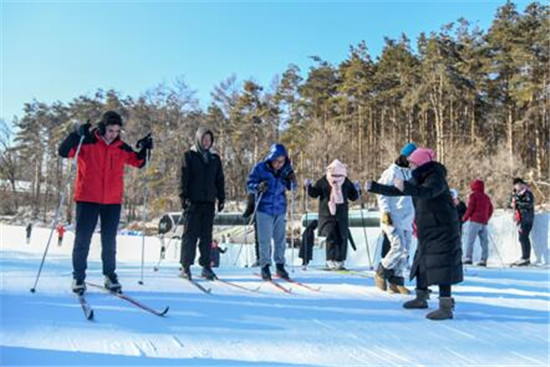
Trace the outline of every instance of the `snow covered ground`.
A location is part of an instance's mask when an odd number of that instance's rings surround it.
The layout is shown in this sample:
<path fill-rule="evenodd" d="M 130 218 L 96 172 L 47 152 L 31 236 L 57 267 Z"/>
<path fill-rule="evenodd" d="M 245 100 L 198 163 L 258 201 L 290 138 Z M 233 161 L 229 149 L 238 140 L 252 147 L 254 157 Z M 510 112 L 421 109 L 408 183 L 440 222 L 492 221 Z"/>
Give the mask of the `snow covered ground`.
<path fill-rule="evenodd" d="M 87 297 L 95 312 L 95 321 L 86 321 L 75 297 L 70 293 L 72 233 L 68 233 L 62 248 L 52 243 L 35 295 L 28 291 L 33 285 L 49 231 L 35 227 L 31 244 L 25 245 L 24 227 L 0 225 L 0 258 L 1 296 L 0 365 L 234 365 L 257 366 L 325 366 L 332 365 L 405 366 L 412 365 L 435 366 L 546 366 L 550 364 L 549 335 L 550 290 L 548 268 L 507 269 L 493 268 L 467 268 L 465 281 L 453 289 L 457 304 L 454 320 L 439 322 L 427 320 L 424 316 L 429 310 L 404 310 L 401 305 L 408 297 L 383 293 L 375 288 L 372 279 L 354 275 L 330 273 L 312 268 L 305 272 L 296 266 L 292 277 L 322 290 L 315 292 L 287 283 L 281 283 L 293 289 L 291 294 L 285 294 L 269 284 L 264 284 L 252 274 L 258 270 L 233 266 L 240 246 L 231 246 L 228 255 L 222 255 L 222 266 L 216 273 L 222 278 L 250 288 L 263 285 L 257 294 L 217 283 L 204 285 L 213 288 L 210 296 L 177 277 L 176 247 L 169 248 L 166 261 L 158 272 L 151 271 L 157 260 L 160 245 L 157 238 L 147 238 L 144 285 L 137 284 L 140 277 L 141 237 L 119 236 L 118 273 L 125 292 L 157 309 L 171 306 L 165 318 L 151 315 L 124 301 L 91 288 Z M 99 242 L 95 236 L 90 254 L 88 281 L 102 282 Z M 355 267 L 364 259 L 364 249 L 351 254 L 350 264 Z M 373 245 L 379 231 L 368 229 L 369 242 Z M 437 295 L 433 295 L 429 309 L 435 309 Z M 317 266 L 322 254 L 316 252 Z"/>

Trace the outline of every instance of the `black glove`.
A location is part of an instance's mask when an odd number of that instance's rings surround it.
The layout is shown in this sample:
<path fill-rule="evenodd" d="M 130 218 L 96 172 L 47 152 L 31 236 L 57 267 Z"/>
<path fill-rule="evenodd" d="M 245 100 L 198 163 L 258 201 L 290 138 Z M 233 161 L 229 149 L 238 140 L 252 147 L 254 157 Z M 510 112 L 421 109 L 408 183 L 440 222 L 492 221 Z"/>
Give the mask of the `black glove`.
<path fill-rule="evenodd" d="M 184 210 L 188 209 L 190 205 L 190 201 L 189 200 L 184 198 L 180 198 L 181 202 L 182 211 L 183 210 Z"/>
<path fill-rule="evenodd" d="M 90 128 L 92 126 L 90 122 L 87 122 L 87 123 L 79 125 L 77 130 L 76 131 L 77 135 L 81 136 L 80 137 L 84 136 L 85 138 L 91 136 Z"/>
<path fill-rule="evenodd" d="M 269 186 L 267 181 L 263 181 L 258 184 L 257 189 L 258 193 L 265 193 L 263 192 L 267 191 L 268 187 Z"/>
<path fill-rule="evenodd" d="M 281 177 L 285 178 L 289 178 L 292 174 L 294 174 L 290 158 L 286 158 L 286 159 L 285 163 L 281 169 Z"/>
<path fill-rule="evenodd" d="M 218 201 L 218 205 L 217 206 L 218 212 L 224 211 L 223 210 L 225 205 L 224 201 Z"/>
<path fill-rule="evenodd" d="M 137 141 L 136 145 L 137 149 L 141 149 L 141 150 L 145 149 L 152 150 L 153 148 L 153 140 L 150 132 L 149 134 Z"/>

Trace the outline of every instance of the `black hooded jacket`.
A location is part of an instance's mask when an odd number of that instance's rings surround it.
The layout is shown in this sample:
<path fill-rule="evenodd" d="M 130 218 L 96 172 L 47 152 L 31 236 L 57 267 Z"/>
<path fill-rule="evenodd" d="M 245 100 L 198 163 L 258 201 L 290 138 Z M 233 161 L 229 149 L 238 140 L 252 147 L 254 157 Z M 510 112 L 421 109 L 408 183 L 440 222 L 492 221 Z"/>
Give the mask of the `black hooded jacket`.
<path fill-rule="evenodd" d="M 182 203 L 186 200 L 192 202 L 215 202 L 216 198 L 220 202 L 225 202 L 224 174 L 220 158 L 217 154 L 203 148 L 201 143 L 202 137 L 206 134 L 210 134 L 212 139 L 212 145 L 214 141 L 213 132 L 202 127 L 197 130 L 195 146 L 184 153 L 180 171 L 179 196 Z"/>

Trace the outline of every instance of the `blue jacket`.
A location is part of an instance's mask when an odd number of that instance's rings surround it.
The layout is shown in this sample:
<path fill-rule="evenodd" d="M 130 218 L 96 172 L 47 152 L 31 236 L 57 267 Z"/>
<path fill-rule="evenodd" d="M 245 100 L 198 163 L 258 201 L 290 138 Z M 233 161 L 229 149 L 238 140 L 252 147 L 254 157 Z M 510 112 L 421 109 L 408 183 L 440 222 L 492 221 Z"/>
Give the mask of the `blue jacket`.
<path fill-rule="evenodd" d="M 274 216 L 286 213 L 286 199 L 285 190 L 291 189 L 291 179 L 293 172 L 290 160 L 283 144 L 273 144 L 269 153 L 265 160 L 257 164 L 249 175 L 247 182 L 247 188 L 250 193 L 258 195 L 257 189 L 260 182 L 268 181 L 268 189 L 264 192 L 258 207 L 258 211 Z M 281 156 L 286 157 L 286 163 L 279 171 L 275 172 L 271 166 L 271 162 Z"/>

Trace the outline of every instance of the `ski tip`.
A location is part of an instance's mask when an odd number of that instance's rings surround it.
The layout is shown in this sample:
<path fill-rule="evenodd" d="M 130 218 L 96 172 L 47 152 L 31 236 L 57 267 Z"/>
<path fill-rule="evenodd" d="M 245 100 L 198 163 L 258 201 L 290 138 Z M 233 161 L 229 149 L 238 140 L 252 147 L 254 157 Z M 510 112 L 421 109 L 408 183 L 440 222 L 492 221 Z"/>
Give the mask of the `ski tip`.
<path fill-rule="evenodd" d="M 94 318 L 94 311 L 92 310 L 87 316 L 87 320 L 92 321 Z"/>
<path fill-rule="evenodd" d="M 167 306 L 163 311 L 159 313 L 159 316 L 165 316 L 166 314 L 169 310 L 169 306 Z"/>

